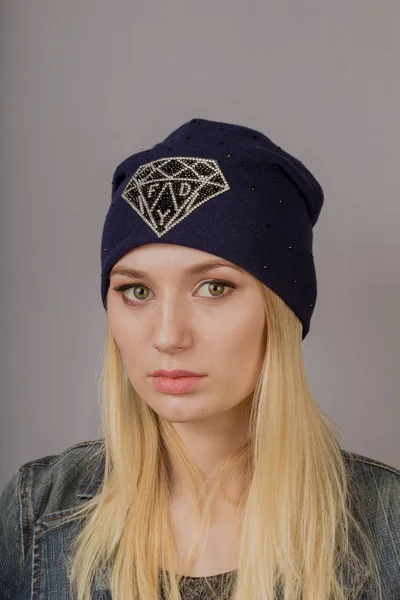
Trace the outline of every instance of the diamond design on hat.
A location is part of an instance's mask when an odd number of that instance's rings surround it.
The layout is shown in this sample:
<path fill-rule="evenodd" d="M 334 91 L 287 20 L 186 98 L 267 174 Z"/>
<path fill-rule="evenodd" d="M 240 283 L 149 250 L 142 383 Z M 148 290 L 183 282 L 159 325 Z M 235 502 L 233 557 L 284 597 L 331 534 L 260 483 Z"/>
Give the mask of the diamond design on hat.
<path fill-rule="evenodd" d="M 159 159 L 140 166 L 130 179 L 123 192 L 122 196 L 156 234 L 159 238 L 176 225 L 202 204 L 214 197 L 230 189 L 217 160 L 192 157 L 172 157 Z"/>

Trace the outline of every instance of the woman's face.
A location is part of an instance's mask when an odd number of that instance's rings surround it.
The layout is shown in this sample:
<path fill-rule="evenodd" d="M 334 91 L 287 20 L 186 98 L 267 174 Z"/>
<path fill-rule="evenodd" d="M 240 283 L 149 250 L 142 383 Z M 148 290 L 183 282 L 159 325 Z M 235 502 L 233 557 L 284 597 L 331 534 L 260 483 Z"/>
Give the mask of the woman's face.
<path fill-rule="evenodd" d="M 136 248 L 122 257 L 112 270 L 107 302 L 109 327 L 120 350 L 127 374 L 137 393 L 160 417 L 173 422 L 192 422 L 241 413 L 240 405 L 253 393 L 263 361 L 265 348 L 265 315 L 263 302 L 255 279 L 245 271 L 222 266 L 195 273 L 186 272 L 193 266 L 216 260 L 232 265 L 229 261 L 196 249 L 170 244 L 155 243 Z M 189 370 L 202 375 L 191 389 L 183 393 L 158 389 L 151 374 L 158 369 L 172 370 L 177 369 Z M 145 272 L 137 277 L 114 272 L 120 268 Z M 121 286 L 133 286 L 125 291 L 116 291 Z"/>

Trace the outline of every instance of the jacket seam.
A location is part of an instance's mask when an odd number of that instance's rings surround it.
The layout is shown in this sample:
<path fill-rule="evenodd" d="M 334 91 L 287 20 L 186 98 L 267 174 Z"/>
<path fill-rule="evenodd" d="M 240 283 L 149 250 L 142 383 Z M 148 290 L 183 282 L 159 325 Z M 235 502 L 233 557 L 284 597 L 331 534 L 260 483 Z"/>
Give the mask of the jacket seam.
<path fill-rule="evenodd" d="M 21 471 L 19 475 L 18 486 L 18 493 L 19 515 L 20 538 L 21 548 L 21 559 L 20 568 L 22 569 L 23 565 L 25 561 L 25 542 L 24 538 L 23 517 L 23 501 L 21 493 L 21 484 L 22 474 Z"/>
<path fill-rule="evenodd" d="M 372 459 L 366 457 L 362 459 L 359 455 L 357 456 L 353 456 L 350 454 L 348 458 L 362 463 L 378 467 L 382 469 L 390 472 L 400 477 L 400 470 L 399 470 L 394 467 L 389 466 L 391 465 L 385 465 L 379 462 L 377 462 Z"/>
<path fill-rule="evenodd" d="M 102 443 L 102 440 L 88 440 L 90 441 L 81 442 L 74 445 L 68 448 L 61 453 L 55 456 L 53 460 L 49 462 L 45 462 L 40 459 L 36 459 L 28 462 L 21 466 L 20 469 L 30 468 L 32 466 L 50 466 L 54 464 L 74 449 L 81 447 L 88 446 L 93 446 L 94 444 L 98 444 Z"/>
<path fill-rule="evenodd" d="M 24 552 L 26 547 L 31 540 L 32 536 L 31 531 L 31 527 L 28 508 L 28 494 L 27 489 L 28 469 L 23 470 L 23 494 L 25 513 L 26 526 L 27 532 L 27 536 L 26 540 L 23 540 L 24 548 Z M 21 521 L 22 519 L 22 510 L 21 512 Z"/>

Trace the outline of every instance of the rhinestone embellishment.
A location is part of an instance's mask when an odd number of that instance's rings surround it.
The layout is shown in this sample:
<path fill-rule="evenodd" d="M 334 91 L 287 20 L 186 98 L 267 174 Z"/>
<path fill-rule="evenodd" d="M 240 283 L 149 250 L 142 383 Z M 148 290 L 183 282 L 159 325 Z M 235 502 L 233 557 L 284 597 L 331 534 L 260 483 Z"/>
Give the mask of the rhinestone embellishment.
<path fill-rule="evenodd" d="M 176 225 L 202 204 L 214 197 L 230 189 L 217 161 L 212 159 L 205 159 L 194 157 L 173 157 L 159 159 L 140 166 L 128 182 L 123 192 L 122 196 L 155 233 L 160 237 Z"/>

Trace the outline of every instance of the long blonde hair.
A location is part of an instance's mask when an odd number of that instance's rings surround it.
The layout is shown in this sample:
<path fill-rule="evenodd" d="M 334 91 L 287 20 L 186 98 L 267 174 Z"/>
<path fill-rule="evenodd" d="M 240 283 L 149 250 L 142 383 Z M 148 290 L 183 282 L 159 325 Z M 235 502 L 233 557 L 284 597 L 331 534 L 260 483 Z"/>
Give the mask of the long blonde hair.
<path fill-rule="evenodd" d="M 249 416 L 249 436 L 218 469 L 213 487 L 205 489 L 202 473 L 192 461 L 171 423 L 159 417 L 136 393 L 126 374 L 119 350 L 109 329 L 105 349 L 102 376 L 102 431 L 104 439 L 105 466 L 104 479 L 98 493 L 71 516 L 84 521 L 71 545 L 70 584 L 78 600 L 90 600 L 91 587 L 98 571 L 105 568 L 113 600 L 157 600 L 161 589 L 168 600 L 180 600 L 179 584 L 186 568 L 191 564 L 205 527 L 208 533 L 210 500 L 219 488 L 231 504 L 237 508 L 238 568 L 233 577 L 224 580 L 219 592 L 232 600 L 273 600 L 277 591 L 289 600 L 346 600 L 358 596 L 368 581 L 379 586 L 373 598 L 382 599 L 378 568 L 372 542 L 350 509 L 350 489 L 346 467 L 333 425 L 314 400 L 307 381 L 302 351 L 302 326 L 295 314 L 273 291 L 257 280 L 265 304 L 267 331 L 265 357 L 253 395 Z M 171 456 L 178 465 L 197 516 L 190 554 L 184 566 L 177 571 L 177 555 L 169 515 L 169 502 L 171 489 Z M 240 499 L 237 503 L 225 493 L 231 475 L 243 471 Z"/>

